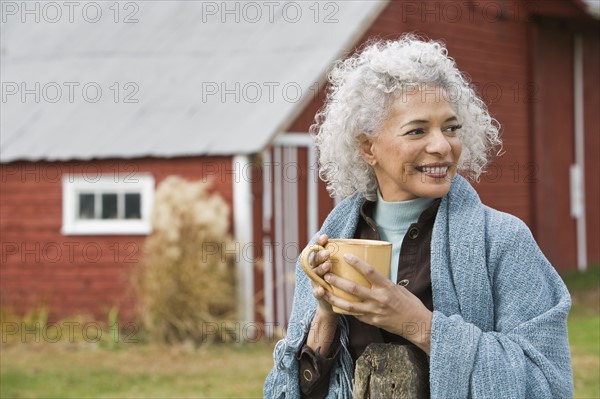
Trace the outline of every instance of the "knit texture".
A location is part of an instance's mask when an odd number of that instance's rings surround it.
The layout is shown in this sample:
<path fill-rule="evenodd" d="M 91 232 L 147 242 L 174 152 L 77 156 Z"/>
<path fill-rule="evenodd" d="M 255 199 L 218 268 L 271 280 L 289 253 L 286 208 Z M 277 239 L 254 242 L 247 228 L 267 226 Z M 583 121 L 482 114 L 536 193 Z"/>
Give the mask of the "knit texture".
<path fill-rule="evenodd" d="M 469 398 L 573 398 L 572 372 L 566 321 L 571 302 L 569 294 L 561 279 L 540 250 L 526 225 L 514 216 L 494 210 L 482 204 L 476 192 L 463 177 L 455 176 L 450 192 L 442 199 L 434 225 L 431 246 L 431 274 L 434 310 L 431 338 L 430 375 L 431 399 Z M 308 331 L 317 305 L 308 278 L 297 263 L 294 301 L 286 337 L 277 343 L 274 353 L 274 365 L 265 382 L 264 398 L 300 398 L 297 354 Z M 330 213 L 317 236 L 324 233 L 331 238 L 352 238 L 356 228 L 363 196 L 356 195 L 343 201 Z M 344 317 L 340 317 L 341 349 L 331 375 L 328 398 L 351 398 L 351 385 L 354 369 L 348 347 L 348 330 Z"/>

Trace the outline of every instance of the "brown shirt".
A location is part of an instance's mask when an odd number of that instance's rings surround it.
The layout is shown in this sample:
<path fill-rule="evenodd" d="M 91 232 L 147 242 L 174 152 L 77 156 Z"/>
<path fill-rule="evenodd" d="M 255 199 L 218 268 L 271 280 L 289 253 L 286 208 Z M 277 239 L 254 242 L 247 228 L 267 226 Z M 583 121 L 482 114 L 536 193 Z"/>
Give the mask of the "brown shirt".
<path fill-rule="evenodd" d="M 409 226 L 401 247 L 398 266 L 397 283 L 403 285 L 412 293 L 420 299 L 429 310 L 433 311 L 430 269 L 430 249 L 433 226 L 441 199 L 436 199 L 427 209 L 422 212 L 417 221 Z M 299 354 L 299 379 L 302 398 L 323 398 L 327 396 L 331 369 L 340 348 L 338 331 L 329 352 L 325 354 L 316 353 L 305 343 Z M 344 316 L 347 320 L 349 328 L 349 350 L 354 362 L 358 359 L 369 343 L 395 343 L 401 345 L 414 345 L 403 337 L 362 322 L 352 316 Z M 366 200 L 361 207 L 361 214 L 354 238 L 371 239 L 379 240 L 380 236 L 375 223 L 372 218 L 375 202 Z"/>

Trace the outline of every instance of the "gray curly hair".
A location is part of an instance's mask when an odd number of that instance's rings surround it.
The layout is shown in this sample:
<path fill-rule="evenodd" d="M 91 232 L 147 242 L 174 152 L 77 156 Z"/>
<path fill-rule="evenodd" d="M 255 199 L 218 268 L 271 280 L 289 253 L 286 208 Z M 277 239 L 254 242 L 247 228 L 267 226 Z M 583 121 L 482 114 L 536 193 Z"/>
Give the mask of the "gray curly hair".
<path fill-rule="evenodd" d="M 329 84 L 325 104 L 315 117 L 315 123 L 309 128 L 315 140 L 319 158 L 319 176 L 326 182 L 329 193 L 344 198 L 359 192 L 364 194 L 367 198 L 374 199 L 378 184 L 373 169 L 361 157 L 358 140 L 361 135 L 375 137 L 380 126 L 387 116 L 393 100 L 401 93 L 416 86 L 433 85 L 441 87 L 446 94 L 444 98 L 450 102 L 462 125 L 462 129 L 457 132 L 464 148 L 458 163 L 458 171 L 475 180 L 484 172 L 494 147 L 503 145 L 499 133 L 500 125 L 489 113 L 485 104 L 477 95 L 468 80 L 458 69 L 453 59 L 447 56 L 447 50 L 441 42 L 423 40 L 412 34 L 404 34 L 398 40 L 382 41 L 371 41 L 360 51 L 346 59 L 336 62 L 328 76 Z"/>

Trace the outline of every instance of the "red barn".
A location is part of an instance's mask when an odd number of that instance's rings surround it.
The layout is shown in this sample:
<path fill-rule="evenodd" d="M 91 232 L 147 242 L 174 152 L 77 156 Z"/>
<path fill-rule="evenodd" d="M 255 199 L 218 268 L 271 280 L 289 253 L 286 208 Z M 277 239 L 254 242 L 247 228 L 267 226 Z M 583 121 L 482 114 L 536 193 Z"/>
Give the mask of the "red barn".
<path fill-rule="evenodd" d="M 140 261 L 144 237 L 152 230 L 149 221 L 155 186 L 170 174 L 192 179 L 209 179 L 231 207 L 240 285 L 241 319 L 283 324 L 290 310 L 295 257 L 335 204 L 317 177 L 315 156 L 307 130 L 322 102 L 326 71 L 331 62 L 372 37 L 395 38 L 407 30 L 445 41 L 450 54 L 469 75 L 503 127 L 505 156 L 498 157 L 476 188 L 488 205 L 517 215 L 529 225 L 546 255 L 560 271 L 600 261 L 600 227 L 598 174 L 600 57 L 597 15 L 579 0 L 466 2 L 440 1 L 383 1 L 271 4 L 232 2 L 141 3 L 120 13 L 108 8 L 99 14 L 73 14 L 74 21 L 60 20 L 44 6 L 28 12 L 15 2 L 3 8 L 1 177 L 1 268 L 0 305 L 22 313 L 36 306 L 47 305 L 53 318 L 88 312 L 102 319 L 110 306 L 119 306 L 124 320 L 133 319 L 135 299 L 130 294 L 129 273 Z"/>

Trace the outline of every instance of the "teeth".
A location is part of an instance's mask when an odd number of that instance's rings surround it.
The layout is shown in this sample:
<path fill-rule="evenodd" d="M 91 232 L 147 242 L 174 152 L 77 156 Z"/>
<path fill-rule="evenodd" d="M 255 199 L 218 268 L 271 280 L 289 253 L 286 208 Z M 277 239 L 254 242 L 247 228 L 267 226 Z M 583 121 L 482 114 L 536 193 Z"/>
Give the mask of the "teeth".
<path fill-rule="evenodd" d="M 449 167 L 432 167 L 434 168 L 427 167 L 423 167 L 422 169 L 424 173 L 433 174 L 444 174 L 447 172 L 448 168 Z"/>

